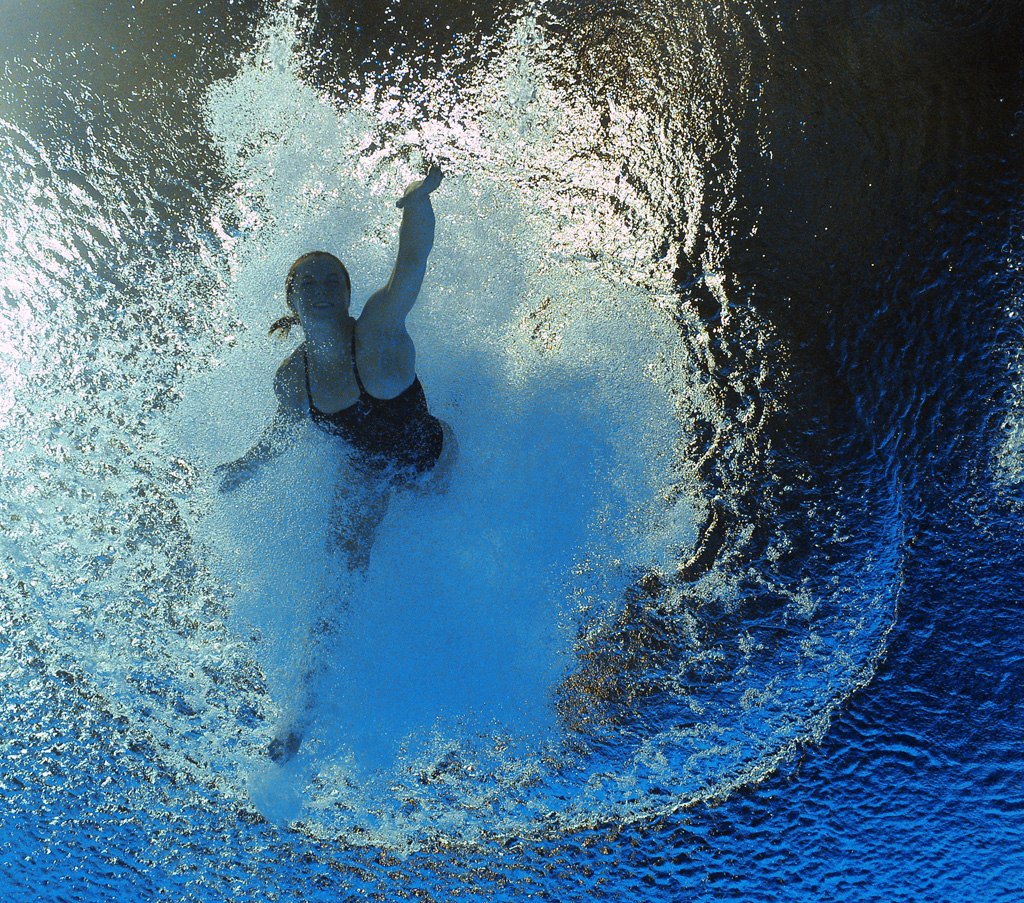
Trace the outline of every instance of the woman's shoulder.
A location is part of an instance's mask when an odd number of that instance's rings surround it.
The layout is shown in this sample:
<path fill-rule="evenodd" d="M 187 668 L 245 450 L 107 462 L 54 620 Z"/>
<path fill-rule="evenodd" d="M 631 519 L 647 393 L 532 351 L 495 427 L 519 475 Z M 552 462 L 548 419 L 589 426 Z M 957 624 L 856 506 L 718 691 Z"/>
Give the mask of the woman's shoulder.
<path fill-rule="evenodd" d="M 302 344 L 287 356 L 277 369 L 274 380 L 274 390 L 280 405 L 293 410 L 302 410 L 306 404 L 305 391 L 305 365 Z"/>

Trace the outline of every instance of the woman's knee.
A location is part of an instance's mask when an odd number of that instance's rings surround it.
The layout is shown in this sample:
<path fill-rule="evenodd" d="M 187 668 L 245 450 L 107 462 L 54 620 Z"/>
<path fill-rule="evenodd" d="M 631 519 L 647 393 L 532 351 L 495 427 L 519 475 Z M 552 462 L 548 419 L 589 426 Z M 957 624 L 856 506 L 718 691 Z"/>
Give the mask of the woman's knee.
<path fill-rule="evenodd" d="M 431 470 L 420 479 L 409 484 L 412 489 L 425 494 L 436 494 L 445 492 L 450 484 L 451 478 L 459 453 L 459 445 L 453 429 L 446 421 L 440 421 L 443 433 L 443 441 L 441 453 Z"/>
<path fill-rule="evenodd" d="M 459 454 L 459 444 L 455 433 L 450 424 L 445 421 L 441 421 L 443 436 L 443 442 L 442 451 L 438 461 L 438 466 L 447 468 L 449 469 L 454 466 Z"/>

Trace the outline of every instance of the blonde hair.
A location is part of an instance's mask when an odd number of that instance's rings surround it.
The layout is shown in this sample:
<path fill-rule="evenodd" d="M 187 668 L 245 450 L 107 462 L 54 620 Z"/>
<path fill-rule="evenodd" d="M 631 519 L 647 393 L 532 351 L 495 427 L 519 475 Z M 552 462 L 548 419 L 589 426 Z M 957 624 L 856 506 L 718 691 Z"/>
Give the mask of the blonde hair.
<path fill-rule="evenodd" d="M 274 321 L 269 328 L 268 335 L 272 336 L 276 333 L 281 333 L 281 338 L 287 338 L 292 328 L 300 323 L 300 319 L 296 313 L 292 299 L 295 277 L 300 267 L 311 260 L 327 258 L 333 261 L 340 269 L 344 278 L 346 286 L 351 297 L 351 281 L 347 270 L 342 262 L 334 255 L 323 251 L 313 251 L 300 256 L 290 267 L 285 280 L 285 300 L 288 307 L 292 312 Z"/>

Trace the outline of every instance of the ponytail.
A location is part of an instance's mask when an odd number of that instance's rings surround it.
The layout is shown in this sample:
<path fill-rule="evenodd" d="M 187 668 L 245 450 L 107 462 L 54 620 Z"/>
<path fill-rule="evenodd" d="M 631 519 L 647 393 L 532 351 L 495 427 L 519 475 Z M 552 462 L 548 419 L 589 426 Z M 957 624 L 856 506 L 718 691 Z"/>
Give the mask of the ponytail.
<path fill-rule="evenodd" d="M 281 333 L 281 338 L 287 338 L 290 332 L 291 328 L 299 324 L 299 317 L 295 314 L 288 314 L 275 321 L 270 327 L 267 335 L 274 336 L 277 331 Z"/>

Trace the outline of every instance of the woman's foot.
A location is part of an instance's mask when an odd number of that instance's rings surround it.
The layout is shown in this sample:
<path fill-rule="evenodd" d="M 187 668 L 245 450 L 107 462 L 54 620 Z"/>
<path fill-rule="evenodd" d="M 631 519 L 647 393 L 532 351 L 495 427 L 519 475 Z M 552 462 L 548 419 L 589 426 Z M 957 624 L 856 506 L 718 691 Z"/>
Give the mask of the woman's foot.
<path fill-rule="evenodd" d="M 295 757 L 301 745 L 303 737 L 299 733 L 292 731 L 286 734 L 275 738 L 269 745 L 267 751 L 269 758 L 277 764 L 285 764 Z"/>

